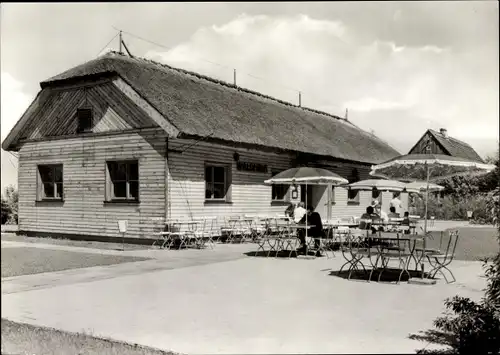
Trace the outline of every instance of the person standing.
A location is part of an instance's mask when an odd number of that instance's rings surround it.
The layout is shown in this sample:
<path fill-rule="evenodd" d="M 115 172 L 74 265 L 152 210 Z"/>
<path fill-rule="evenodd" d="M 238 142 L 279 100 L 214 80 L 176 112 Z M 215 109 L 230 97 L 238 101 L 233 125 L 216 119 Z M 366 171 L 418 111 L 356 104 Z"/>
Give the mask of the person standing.
<path fill-rule="evenodd" d="M 390 202 L 390 207 L 394 207 L 395 209 L 395 213 L 400 214 L 401 212 L 402 207 L 402 203 L 400 199 L 400 193 L 398 192 L 393 195 L 393 199 Z"/>

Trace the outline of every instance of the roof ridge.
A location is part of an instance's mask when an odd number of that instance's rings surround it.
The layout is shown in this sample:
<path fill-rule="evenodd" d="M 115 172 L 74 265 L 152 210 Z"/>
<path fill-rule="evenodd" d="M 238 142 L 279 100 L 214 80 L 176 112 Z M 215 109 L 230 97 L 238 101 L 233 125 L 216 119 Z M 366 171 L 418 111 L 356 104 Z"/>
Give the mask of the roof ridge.
<path fill-rule="evenodd" d="M 131 60 L 139 60 L 153 64 L 196 77 L 196 78 L 201 79 L 230 88 L 274 101 L 284 105 L 297 108 L 339 120 L 339 121 L 347 123 L 359 129 L 358 127 L 348 120 L 339 116 L 311 108 L 303 106 L 296 105 L 286 101 L 249 89 L 235 85 L 220 79 L 213 78 L 209 76 L 184 69 L 170 66 L 170 65 L 146 58 L 137 56 L 131 57 L 113 50 L 112 50 L 101 56 L 105 57 L 119 56 Z"/>
<path fill-rule="evenodd" d="M 446 139 L 455 141 L 459 143 L 468 147 L 472 148 L 472 146 L 471 146 L 467 143 L 458 139 L 448 135 L 449 136 L 444 136 L 439 132 L 432 129 L 428 129 L 433 133 L 439 135 L 439 137 L 444 138 Z"/>

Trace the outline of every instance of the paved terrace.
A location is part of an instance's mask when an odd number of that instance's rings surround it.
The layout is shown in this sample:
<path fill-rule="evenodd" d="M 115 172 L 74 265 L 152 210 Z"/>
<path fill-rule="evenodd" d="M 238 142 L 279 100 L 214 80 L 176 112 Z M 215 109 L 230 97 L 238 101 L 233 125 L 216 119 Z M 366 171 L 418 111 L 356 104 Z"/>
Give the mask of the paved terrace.
<path fill-rule="evenodd" d="M 349 281 L 329 274 L 333 270 L 338 270 L 344 261 L 340 253 L 333 259 L 292 259 L 248 257 L 242 253 L 255 250 L 255 244 L 217 245 L 214 250 L 192 250 L 174 251 L 162 250 L 118 251 L 2 241 L 2 247 L 35 247 L 73 251 L 148 256 L 153 260 L 2 279 L 2 315 L 7 319 L 76 332 L 85 331 L 95 335 L 191 354 L 212 353 L 376 353 L 413 352 L 427 344 L 407 339 L 407 335 L 431 328 L 433 319 L 443 311 L 443 299 L 458 294 L 479 300 L 485 285 L 480 262 L 455 261 L 452 268 L 459 282 L 448 285 L 441 280 L 434 286 L 413 285 L 405 283 L 399 285 L 360 281 Z"/>

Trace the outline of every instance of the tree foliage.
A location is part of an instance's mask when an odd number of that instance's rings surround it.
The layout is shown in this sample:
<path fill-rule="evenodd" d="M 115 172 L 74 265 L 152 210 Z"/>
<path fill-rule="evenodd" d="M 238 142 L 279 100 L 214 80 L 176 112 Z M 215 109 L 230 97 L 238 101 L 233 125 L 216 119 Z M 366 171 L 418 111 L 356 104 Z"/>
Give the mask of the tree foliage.
<path fill-rule="evenodd" d="M 2 224 L 6 223 L 13 224 L 18 224 L 18 192 L 14 186 L 10 185 L 5 188 L 4 193 L 4 197 L 2 197 Z M 3 219 L 5 215 L 5 220 Z"/>

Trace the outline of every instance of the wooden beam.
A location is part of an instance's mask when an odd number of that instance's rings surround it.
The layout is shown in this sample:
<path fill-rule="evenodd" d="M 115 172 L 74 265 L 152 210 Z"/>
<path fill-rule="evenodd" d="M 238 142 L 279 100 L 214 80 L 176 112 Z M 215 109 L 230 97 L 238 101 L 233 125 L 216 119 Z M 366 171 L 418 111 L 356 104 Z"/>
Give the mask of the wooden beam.
<path fill-rule="evenodd" d="M 87 138 L 99 137 L 106 136 L 114 136 L 123 134 L 138 133 L 144 133 L 157 131 L 161 132 L 165 131 L 161 128 L 157 127 L 149 127 L 147 128 L 133 129 L 117 131 L 99 132 L 93 132 L 83 133 L 76 135 L 70 135 L 50 136 L 41 138 L 33 139 L 25 139 L 18 141 L 21 143 L 36 142 L 40 142 L 62 140 L 70 139 Z"/>

